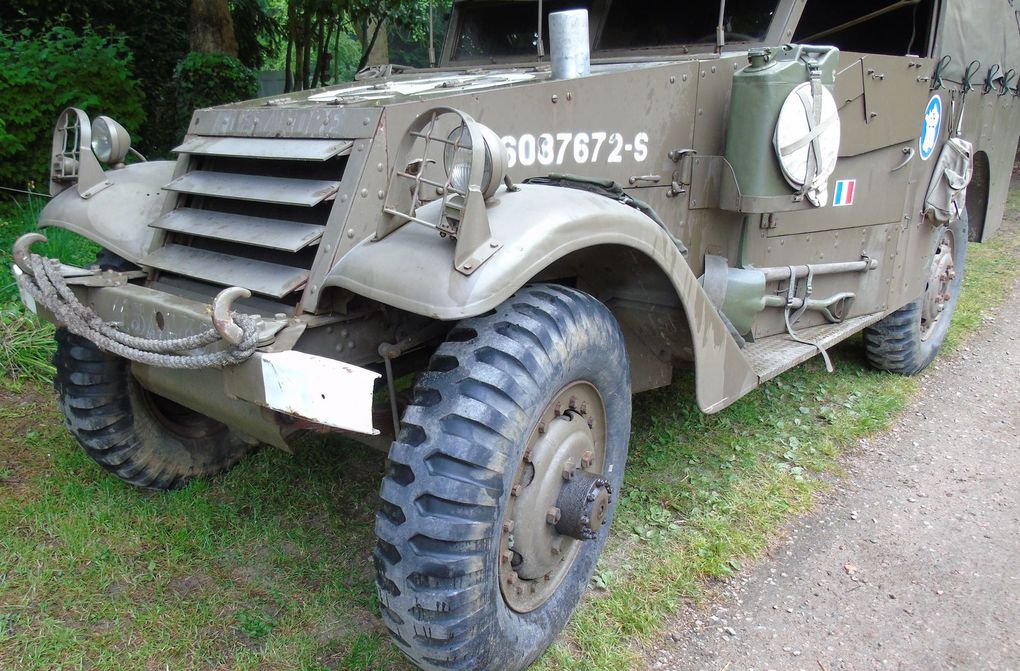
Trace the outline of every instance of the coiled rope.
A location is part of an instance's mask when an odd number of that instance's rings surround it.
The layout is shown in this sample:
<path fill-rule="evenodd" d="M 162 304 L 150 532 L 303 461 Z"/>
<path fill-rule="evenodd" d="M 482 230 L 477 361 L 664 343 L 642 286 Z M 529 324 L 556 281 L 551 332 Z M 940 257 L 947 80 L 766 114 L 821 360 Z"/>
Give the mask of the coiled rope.
<path fill-rule="evenodd" d="M 104 350 L 132 361 L 161 368 L 188 369 L 216 368 L 239 364 L 252 357 L 258 341 L 258 321 L 253 315 L 232 314 L 233 321 L 242 329 L 243 336 L 239 344 L 229 349 L 203 354 L 187 353 L 213 344 L 223 339 L 213 327 L 196 335 L 170 339 L 155 339 L 138 337 L 120 331 L 79 301 L 62 277 L 59 261 L 31 253 L 26 260 L 26 267 L 31 271 L 17 276 L 18 285 L 28 294 L 53 313 L 57 320 L 73 333 L 91 341 Z"/>

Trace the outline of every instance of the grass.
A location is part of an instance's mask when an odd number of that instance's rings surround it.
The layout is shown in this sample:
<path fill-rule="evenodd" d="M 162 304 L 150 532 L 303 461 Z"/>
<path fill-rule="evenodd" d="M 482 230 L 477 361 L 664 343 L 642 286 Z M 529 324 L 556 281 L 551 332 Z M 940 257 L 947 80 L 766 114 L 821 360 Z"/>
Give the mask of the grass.
<path fill-rule="evenodd" d="M 39 213 L 45 202 L 40 198 L 0 201 L 0 373 L 5 373 L 9 379 L 18 380 L 46 381 L 52 377 L 54 370 L 50 362 L 53 352 L 52 326 L 40 321 L 21 306 L 18 296 L 18 288 L 11 271 L 11 249 L 15 239 L 25 232 L 35 230 Z M 87 265 L 94 260 L 98 247 L 83 237 L 62 229 L 48 229 L 45 234 L 50 241 L 33 247 L 33 251 L 76 265 Z"/>
<path fill-rule="evenodd" d="M 0 382 L 0 669 L 408 669 L 388 641 L 377 616 L 370 558 L 373 518 L 383 457 L 342 441 L 318 440 L 307 443 L 295 458 L 265 449 L 224 477 L 163 495 L 131 490 L 94 466 L 66 435 L 49 391 L 40 384 Z M 917 381 L 871 371 L 863 362 L 859 339 L 835 349 L 836 374 L 830 376 L 814 361 L 785 374 L 716 416 L 704 416 L 693 407 L 691 379 L 636 398 L 634 430 L 625 491 L 610 545 L 584 602 L 564 634 L 539 663 L 539 669 L 628 669 L 642 666 L 642 647 L 684 600 L 701 598 L 712 578 L 728 576 L 763 553 L 793 513 L 806 510 L 840 468 L 840 456 L 855 439 L 881 429 L 912 399 Z M 1015 233 L 971 250 L 966 284 L 948 347 L 956 348 L 985 320 L 988 308 L 1002 300 L 1015 276 L 1020 239 Z M 15 227 L 5 223 L 0 238 L 13 238 Z M 32 332 L 32 323 L 23 321 L 13 332 Z"/>

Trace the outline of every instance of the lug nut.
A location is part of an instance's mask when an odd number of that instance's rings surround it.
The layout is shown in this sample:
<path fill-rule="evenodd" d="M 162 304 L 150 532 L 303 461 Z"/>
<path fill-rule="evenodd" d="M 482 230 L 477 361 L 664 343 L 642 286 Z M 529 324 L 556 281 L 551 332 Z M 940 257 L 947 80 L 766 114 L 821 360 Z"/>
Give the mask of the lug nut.
<path fill-rule="evenodd" d="M 593 462 L 594 455 L 591 450 L 586 450 L 583 454 L 581 458 L 581 464 L 582 468 L 586 468 L 590 467 Z"/>
<path fill-rule="evenodd" d="M 527 463 L 531 463 L 533 456 L 533 449 L 529 447 L 524 451 L 523 456 L 523 461 Z"/>
<path fill-rule="evenodd" d="M 553 525 L 557 524 L 560 520 L 561 516 L 561 510 L 557 507 L 551 507 L 547 512 L 546 519 L 548 524 Z"/>
<path fill-rule="evenodd" d="M 580 406 L 580 410 L 579 411 L 582 416 L 586 415 L 588 411 L 587 403 L 586 402 L 582 402 Z"/>
<path fill-rule="evenodd" d="M 570 396 L 568 400 L 568 405 L 569 409 L 574 410 L 576 409 L 577 400 L 575 396 Z"/>
<path fill-rule="evenodd" d="M 538 424 L 538 430 L 539 434 L 544 434 L 546 431 L 546 425 L 544 421 Z"/>
<path fill-rule="evenodd" d="M 574 469 L 572 468 L 572 464 L 568 464 L 562 471 L 562 478 L 565 480 L 571 480 L 574 475 Z"/>
<path fill-rule="evenodd" d="M 523 486 L 519 484 L 512 485 L 512 487 L 510 492 L 511 496 L 515 497 L 519 496 L 523 488 Z"/>
<path fill-rule="evenodd" d="M 506 551 L 501 554 L 501 559 L 502 563 L 508 564 L 512 562 L 513 556 L 513 552 L 509 551 Z"/>
<path fill-rule="evenodd" d="M 519 579 L 519 575 L 515 571 L 511 571 L 506 580 L 507 583 L 512 585 L 516 583 Z"/>
<path fill-rule="evenodd" d="M 507 533 L 511 533 L 515 527 L 515 520 L 509 520 L 504 522 L 503 527 L 503 531 Z"/>

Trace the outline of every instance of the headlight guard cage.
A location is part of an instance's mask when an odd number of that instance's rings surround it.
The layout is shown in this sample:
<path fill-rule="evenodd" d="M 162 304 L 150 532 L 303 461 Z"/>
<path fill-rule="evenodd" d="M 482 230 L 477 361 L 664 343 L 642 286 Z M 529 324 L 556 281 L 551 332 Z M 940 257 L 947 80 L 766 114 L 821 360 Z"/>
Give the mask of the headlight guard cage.
<path fill-rule="evenodd" d="M 81 109 L 70 107 L 62 111 L 54 128 L 50 167 L 50 194 L 56 195 L 74 184 L 80 196 L 87 199 L 111 185 L 101 165 L 92 150 L 91 144 L 92 136 L 91 122 L 87 114 Z"/>
<path fill-rule="evenodd" d="M 466 113 L 450 107 L 435 107 L 419 115 L 408 128 L 397 150 L 389 182 L 381 219 L 374 240 L 380 240 L 404 225 L 413 222 L 436 230 L 440 236 L 456 240 L 454 263 L 456 270 L 468 275 L 500 248 L 502 244 L 492 236 L 486 211 L 482 180 L 486 158 L 486 144 L 483 127 Z M 449 174 L 441 181 L 427 177 L 429 166 L 442 160 L 442 154 L 448 145 L 464 148 L 448 139 L 449 130 L 465 128 L 471 140 L 471 167 L 467 189 L 459 189 L 452 183 Z M 505 160 L 500 152 L 501 147 L 490 147 L 492 166 L 492 181 L 505 181 Z M 431 199 L 425 197 L 429 189 L 434 189 L 439 198 Z M 439 159 L 429 156 L 434 150 L 439 152 Z M 455 120 L 445 119 L 452 115 Z"/>

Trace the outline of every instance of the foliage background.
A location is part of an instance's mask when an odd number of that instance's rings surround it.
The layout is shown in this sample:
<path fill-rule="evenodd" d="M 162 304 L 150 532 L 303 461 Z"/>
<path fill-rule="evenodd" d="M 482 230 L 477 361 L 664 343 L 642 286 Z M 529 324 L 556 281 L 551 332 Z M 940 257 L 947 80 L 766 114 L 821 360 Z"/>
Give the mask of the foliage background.
<path fill-rule="evenodd" d="M 225 101 L 241 100 L 253 98 L 258 94 L 258 82 L 256 72 L 243 64 L 239 59 L 225 54 L 191 52 L 177 66 L 174 74 L 178 137 L 183 137 L 188 127 L 193 110 L 218 104 Z"/>
<path fill-rule="evenodd" d="M 112 115 L 128 128 L 138 128 L 145 118 L 143 91 L 131 72 L 132 56 L 123 37 L 106 37 L 87 29 L 78 34 L 66 27 L 53 27 L 35 36 L 26 29 L 16 34 L 0 34 L 0 100 L 5 101 L 0 107 L 0 184 L 22 185 L 30 181 L 42 182 L 47 174 L 53 125 L 60 111 L 67 106 L 78 106 L 91 115 L 99 113 Z"/>
<path fill-rule="evenodd" d="M 92 114 L 109 114 L 131 132 L 134 146 L 149 158 L 167 157 L 180 139 L 192 109 L 256 96 L 252 83 L 260 70 L 286 70 L 288 91 L 352 80 L 359 67 L 367 61 L 370 42 L 389 43 L 391 62 L 427 67 L 429 0 L 148 0 L 144 4 L 125 0 L 93 0 L 83 3 L 66 3 L 61 0 L 8 0 L 0 4 L 0 87 L 0 187 L 24 188 L 32 182 L 38 187 L 46 176 L 50 133 L 60 109 L 73 104 Z M 207 58 L 201 64 L 189 54 L 189 11 L 197 2 L 220 4 L 229 12 L 236 40 L 236 60 Z M 432 0 L 436 50 L 440 52 L 452 0 Z"/>

